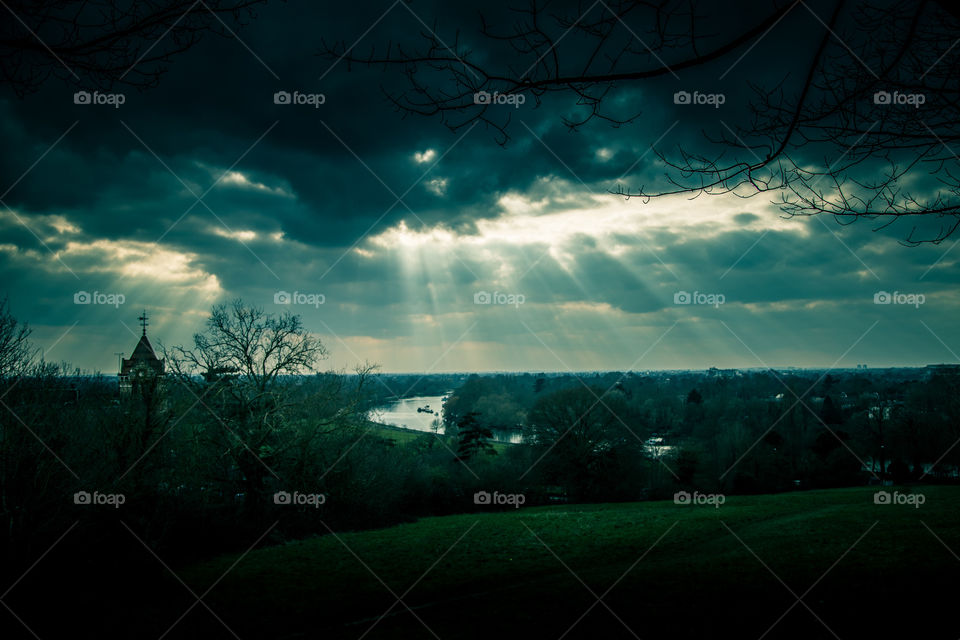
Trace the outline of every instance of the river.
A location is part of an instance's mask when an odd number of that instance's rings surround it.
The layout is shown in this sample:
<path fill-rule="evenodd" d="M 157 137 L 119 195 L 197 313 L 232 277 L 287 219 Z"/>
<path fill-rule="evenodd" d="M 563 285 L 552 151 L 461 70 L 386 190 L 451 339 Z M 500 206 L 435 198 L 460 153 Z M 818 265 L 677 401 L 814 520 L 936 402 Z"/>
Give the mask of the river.
<path fill-rule="evenodd" d="M 443 400 L 445 396 L 418 396 L 392 401 L 386 405 L 373 410 L 371 414 L 371 419 L 379 423 L 396 426 L 418 431 L 444 433 L 443 420 Z M 521 443 L 521 435 L 517 432 L 495 430 L 494 435 L 494 441 L 509 443 Z M 430 408 L 435 413 L 418 412 L 417 408 Z"/>
<path fill-rule="evenodd" d="M 418 431 L 444 433 L 443 420 L 443 396 L 417 396 L 393 401 L 372 411 L 371 419 L 382 424 L 392 425 Z M 643 443 L 645 452 L 652 458 L 656 459 L 670 454 L 674 447 L 663 443 L 663 437 L 650 437 Z M 522 434 L 517 431 L 494 430 L 494 441 L 517 444 L 522 442 Z M 434 413 L 423 411 L 418 412 L 418 408 L 431 409 Z"/>
<path fill-rule="evenodd" d="M 435 422 L 438 433 L 443 433 L 443 408 L 442 403 L 444 396 L 418 396 L 393 401 L 384 406 L 373 410 L 371 417 L 375 422 L 426 432 L 435 432 Z M 435 413 L 418 412 L 417 408 L 430 408 Z"/>

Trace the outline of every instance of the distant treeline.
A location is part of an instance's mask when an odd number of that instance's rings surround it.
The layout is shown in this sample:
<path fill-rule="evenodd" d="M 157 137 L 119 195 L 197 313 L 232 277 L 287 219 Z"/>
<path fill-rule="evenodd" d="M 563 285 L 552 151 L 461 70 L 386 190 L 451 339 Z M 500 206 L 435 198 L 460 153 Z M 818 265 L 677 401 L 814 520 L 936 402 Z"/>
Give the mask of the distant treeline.
<path fill-rule="evenodd" d="M 960 377 L 956 368 L 942 367 L 925 369 L 893 369 L 866 371 L 756 371 L 718 370 L 643 374 L 618 372 L 562 375 L 472 375 L 445 403 L 445 422 L 451 430 L 469 413 L 482 429 L 518 431 L 531 446 L 546 449 L 545 460 L 558 462 L 564 471 L 553 479 L 573 494 L 583 494 L 584 488 L 571 485 L 572 478 L 590 479 L 590 469 L 605 467 L 598 459 L 593 467 L 583 459 L 593 456 L 610 460 L 645 442 L 645 457 L 659 457 L 676 486 L 731 492 L 768 492 L 811 487 L 836 487 L 870 482 L 956 479 L 960 449 L 951 447 L 960 437 Z M 579 438 L 589 441 L 580 453 L 562 465 L 564 441 Z M 607 419 L 609 428 L 584 428 L 580 405 L 588 418 Z M 663 488 L 651 477 L 642 486 L 660 494 Z M 567 435 L 550 422 L 567 423 Z M 603 490 L 590 492 L 602 500 Z"/>
<path fill-rule="evenodd" d="M 442 395 L 459 386 L 466 380 L 468 374 L 395 374 L 377 373 L 370 390 L 371 395 L 377 402 L 381 404 L 394 400 L 418 396 L 435 396 Z"/>

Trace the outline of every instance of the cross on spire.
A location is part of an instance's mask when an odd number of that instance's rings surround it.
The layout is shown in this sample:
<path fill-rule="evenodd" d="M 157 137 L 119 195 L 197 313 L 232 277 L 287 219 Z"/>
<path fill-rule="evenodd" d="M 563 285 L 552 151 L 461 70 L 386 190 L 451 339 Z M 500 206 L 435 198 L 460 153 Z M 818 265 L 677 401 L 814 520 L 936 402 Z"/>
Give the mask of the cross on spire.
<path fill-rule="evenodd" d="M 142 326 L 143 336 L 146 337 L 146 328 L 148 325 L 148 317 L 146 314 L 145 309 L 141 316 L 137 317 Z"/>

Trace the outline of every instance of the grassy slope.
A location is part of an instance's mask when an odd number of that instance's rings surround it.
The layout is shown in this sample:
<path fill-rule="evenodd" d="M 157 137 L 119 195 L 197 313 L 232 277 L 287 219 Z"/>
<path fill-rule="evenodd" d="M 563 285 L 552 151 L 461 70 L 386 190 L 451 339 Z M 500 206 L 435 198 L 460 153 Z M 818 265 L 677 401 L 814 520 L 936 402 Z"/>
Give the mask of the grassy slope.
<path fill-rule="evenodd" d="M 861 488 L 749 497 L 730 497 L 722 507 L 682 506 L 667 502 L 547 507 L 434 518 L 381 530 L 327 536 L 249 553 L 203 599 L 242 637 L 293 637 L 358 638 L 396 601 L 384 583 L 412 607 L 417 617 L 399 604 L 368 633 L 367 638 L 433 637 L 418 617 L 442 639 L 524 633 L 531 637 L 559 637 L 597 600 L 593 595 L 611 591 L 565 637 L 674 637 L 760 637 L 796 600 L 813 585 L 803 602 L 795 606 L 765 637 L 834 637 L 824 623 L 841 638 L 924 630 L 927 637 L 958 637 L 960 621 L 946 605 L 956 599 L 943 591 L 952 587 L 960 562 L 931 532 L 960 552 L 960 487 L 922 487 L 927 502 L 920 508 L 873 504 L 873 489 Z M 213 584 L 238 558 L 226 557 L 178 572 L 199 594 Z M 199 606 L 170 637 L 200 633 L 216 638 L 227 632 Z"/>
<path fill-rule="evenodd" d="M 456 438 L 442 434 L 444 433 L 436 434 L 426 432 L 373 422 L 369 422 L 368 427 L 370 434 L 389 439 L 400 445 L 408 444 L 425 437 L 438 437 L 442 439 L 452 451 L 456 451 L 457 445 Z M 499 453 L 503 453 L 506 449 L 514 445 L 507 443 L 496 442 L 492 444 L 493 449 Z"/>

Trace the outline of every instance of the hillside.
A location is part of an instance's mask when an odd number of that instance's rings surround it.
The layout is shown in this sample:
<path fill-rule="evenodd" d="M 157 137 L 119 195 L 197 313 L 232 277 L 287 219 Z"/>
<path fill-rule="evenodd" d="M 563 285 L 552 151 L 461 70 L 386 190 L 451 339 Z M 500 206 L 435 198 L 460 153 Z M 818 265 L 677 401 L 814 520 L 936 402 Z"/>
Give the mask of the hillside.
<path fill-rule="evenodd" d="M 718 508 L 660 502 L 546 507 L 433 518 L 382 530 L 331 535 L 251 552 L 242 558 L 228 557 L 177 572 L 199 595 L 215 584 L 203 601 L 242 637 L 402 638 L 406 637 L 478 638 L 507 633 L 549 638 L 566 637 L 719 637 L 798 637 L 866 637 L 870 633 L 931 631 L 930 637 L 956 637 L 960 628 L 946 604 L 960 561 L 952 550 L 960 549 L 960 521 L 956 509 L 960 488 L 918 487 L 925 502 L 920 506 L 873 503 L 874 489 L 864 488 L 730 498 Z M 200 605 L 170 634 L 205 632 L 217 637 L 228 632 Z"/>

